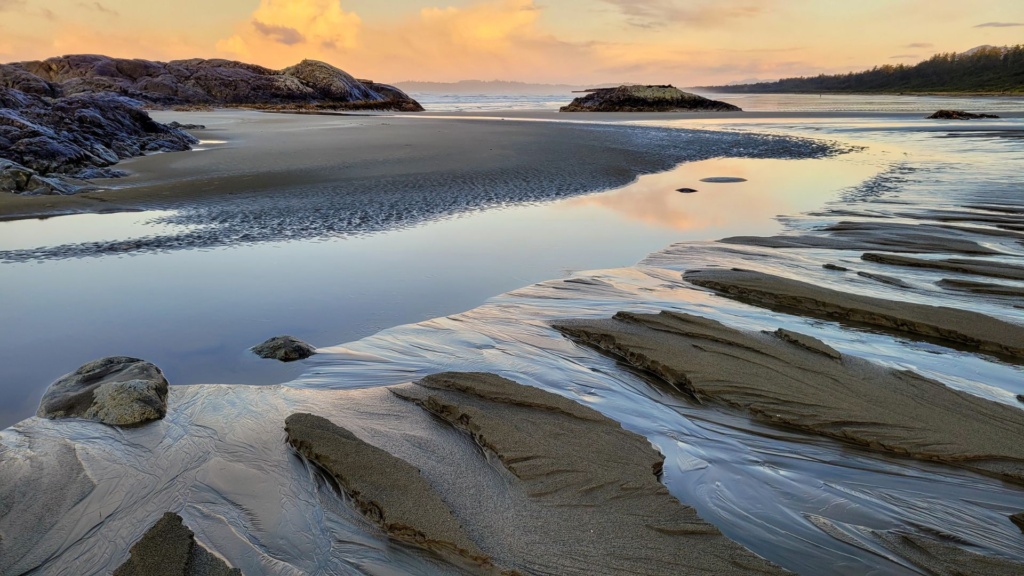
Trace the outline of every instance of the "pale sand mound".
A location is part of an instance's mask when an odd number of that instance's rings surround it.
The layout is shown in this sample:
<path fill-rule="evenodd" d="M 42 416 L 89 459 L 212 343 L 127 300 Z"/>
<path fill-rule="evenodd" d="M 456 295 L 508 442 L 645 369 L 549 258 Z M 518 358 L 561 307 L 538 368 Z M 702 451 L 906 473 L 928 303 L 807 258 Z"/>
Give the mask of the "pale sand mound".
<path fill-rule="evenodd" d="M 740 270 L 709 269 L 689 271 L 684 274 L 684 279 L 693 284 L 714 290 L 725 296 L 761 306 L 879 327 L 906 335 L 931 338 L 947 344 L 976 348 L 990 353 L 1024 359 L 1024 327 L 999 320 L 979 313 L 953 308 L 894 301 L 842 292 L 798 281 L 754 271 Z"/>
<path fill-rule="evenodd" d="M 563 333 L 611 353 L 701 399 L 715 399 L 751 413 L 758 418 L 892 453 L 943 462 L 1024 484 L 1024 411 L 954 390 L 913 373 L 884 368 L 858 358 L 842 355 L 814 338 L 786 331 L 773 334 L 743 332 L 701 317 L 669 312 L 653 315 L 620 313 L 611 319 L 567 321 L 555 325 Z"/>
<path fill-rule="evenodd" d="M 460 482 L 470 477 L 472 486 L 454 491 L 442 481 L 432 491 L 414 467 L 332 425 L 301 438 L 302 451 L 338 479 L 363 513 L 377 520 L 378 512 L 392 534 L 391 513 L 401 518 L 401 533 L 434 533 L 465 550 L 464 533 L 506 570 L 534 574 L 586 575 L 601 574 L 782 574 L 786 572 L 732 542 L 671 495 L 658 478 L 664 459 L 644 437 L 623 430 L 617 422 L 570 400 L 490 374 L 452 373 L 432 376 L 414 384 L 389 388 L 396 396 L 415 403 L 473 439 L 482 451 L 459 469 Z M 313 422 L 309 416 L 291 416 L 287 427 L 291 442 L 296 444 L 299 420 Z M 451 528 L 451 512 L 465 525 L 465 533 Z M 494 568 L 487 564 L 476 567 L 476 572 L 491 572 Z M 505 510 L 498 516 L 490 513 L 496 503 Z M 448 506 L 434 504 L 443 496 Z"/>

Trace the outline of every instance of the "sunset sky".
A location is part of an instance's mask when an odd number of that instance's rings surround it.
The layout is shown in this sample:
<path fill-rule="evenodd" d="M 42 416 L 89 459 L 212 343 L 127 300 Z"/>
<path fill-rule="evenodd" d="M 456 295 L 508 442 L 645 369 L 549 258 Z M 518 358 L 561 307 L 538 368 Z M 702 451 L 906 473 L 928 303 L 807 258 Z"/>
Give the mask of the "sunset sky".
<path fill-rule="evenodd" d="M 239 59 L 280 69 L 308 57 L 327 61 L 356 75 L 379 81 L 493 79 L 575 84 L 614 82 L 672 83 L 684 86 L 856 70 L 886 63 L 914 63 L 936 52 L 961 51 L 983 44 L 1001 45 L 1024 43 L 1024 0 L 855 0 L 174 0 L 0 0 L 0 61 L 18 61 L 74 53 L 92 53 L 163 60 L 194 57 Z"/>

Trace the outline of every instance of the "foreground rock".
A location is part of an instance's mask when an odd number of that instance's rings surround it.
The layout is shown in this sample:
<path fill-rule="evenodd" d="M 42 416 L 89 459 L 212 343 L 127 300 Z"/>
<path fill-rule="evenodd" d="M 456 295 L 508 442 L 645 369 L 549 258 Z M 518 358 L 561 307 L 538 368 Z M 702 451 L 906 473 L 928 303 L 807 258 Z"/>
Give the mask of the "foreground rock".
<path fill-rule="evenodd" d="M 437 436 L 455 443 L 447 451 L 460 451 L 457 431 L 468 435 L 480 447 L 451 474 L 469 485 L 450 486 L 456 478 L 436 478 L 428 485 L 416 469 L 334 425 L 308 415 L 288 418 L 289 440 L 335 477 L 365 515 L 385 525 L 394 536 L 408 541 L 412 535 L 429 535 L 415 543 L 436 551 L 438 538 L 430 534 L 445 534 L 446 550 L 481 550 L 506 572 L 534 574 L 781 574 L 785 572 L 730 541 L 692 509 L 678 502 L 659 480 L 664 458 L 641 436 L 623 430 L 620 425 L 597 412 L 565 398 L 493 375 L 478 373 L 449 373 L 430 376 L 414 384 L 389 388 L 394 395 L 424 409 L 452 428 L 437 430 Z M 470 571 L 489 572 L 496 568 L 484 562 Z M 431 495 L 435 490 L 444 496 L 444 504 Z M 467 529 L 457 531 L 451 515 Z M 479 562 L 476 552 L 461 556 Z"/>
<path fill-rule="evenodd" d="M 535 541 L 519 552 L 516 568 L 528 573 L 588 574 L 621 574 L 625 573 L 776 574 L 784 572 L 724 537 L 715 527 L 702 520 L 693 509 L 679 503 L 659 480 L 664 459 L 644 437 L 623 430 L 618 423 L 573 401 L 490 374 L 476 373 L 447 373 L 427 377 L 416 384 L 390 389 L 399 397 L 413 402 L 469 436 L 509 473 L 508 488 L 526 498 L 527 507 L 543 511 L 543 515 L 516 528 L 517 532 L 532 532 Z M 565 542 L 572 541 L 571 553 L 566 552 Z M 508 518 L 510 524 L 525 518 Z"/>
<path fill-rule="evenodd" d="M 613 319 L 568 321 L 555 324 L 560 331 L 622 359 L 702 401 L 715 400 L 740 409 L 758 418 L 894 454 L 948 463 L 1024 485 L 1024 414 L 1021 410 L 951 389 L 938 382 L 908 372 L 885 368 L 855 357 L 842 355 L 819 340 L 787 331 L 767 334 L 735 330 L 715 321 L 682 313 L 636 314 L 620 312 Z"/>
<path fill-rule="evenodd" d="M 316 349 L 307 343 L 291 336 L 276 336 L 252 348 L 252 352 L 265 359 L 275 359 L 284 362 L 290 362 L 308 358 L 316 354 Z"/>
<path fill-rule="evenodd" d="M 107 94 L 49 98 L 0 87 L 0 191 L 33 194 L 68 194 L 85 183 L 67 182 L 64 178 L 81 178 L 105 176 L 95 170 L 110 166 L 124 159 L 148 153 L 188 150 L 197 140 L 182 130 L 157 123 L 133 101 L 123 97 Z"/>
<path fill-rule="evenodd" d="M 158 367 L 142 360 L 128 357 L 110 357 L 85 364 L 74 372 L 66 375 L 52 384 L 45 392 L 36 416 L 51 419 L 79 418 L 116 426 L 132 426 L 163 418 L 167 411 L 168 382 Z"/>
<path fill-rule="evenodd" d="M 894 301 L 842 292 L 790 279 L 753 271 L 710 269 L 689 271 L 684 274 L 685 281 L 711 289 L 725 296 L 768 308 L 800 313 L 829 319 L 869 325 L 906 335 L 937 340 L 947 345 L 967 347 L 1020 360 L 1024 359 L 1024 327 L 978 313 L 960 309 Z"/>
<path fill-rule="evenodd" d="M 98 55 L 70 55 L 39 61 L 31 61 L 0 65 L 0 86 L 11 86 L 24 92 L 53 97 L 64 95 L 114 93 L 157 106 L 229 106 L 298 108 L 351 110 L 362 109 L 421 111 L 421 105 L 396 88 L 368 81 L 358 80 L 345 72 L 323 62 L 308 60 L 282 70 L 273 70 L 255 65 L 220 59 L 195 59 L 160 62 L 137 59 L 121 59 Z"/>
<path fill-rule="evenodd" d="M 325 418 L 309 414 L 295 414 L 287 418 L 285 428 L 289 443 L 303 456 L 318 465 L 334 478 L 364 516 L 375 522 L 393 537 L 439 554 L 443 557 L 461 556 L 483 568 L 492 568 L 489 557 L 479 549 L 459 524 L 448 507 L 415 467 L 385 451 L 364 442 L 347 430 L 335 425 Z"/>
<path fill-rule="evenodd" d="M 561 112 L 670 112 L 703 111 L 717 112 L 732 111 L 743 111 L 738 107 L 724 102 L 708 99 L 698 95 L 682 91 L 670 85 L 661 86 L 626 85 L 615 88 L 589 90 L 587 95 L 575 99 L 567 106 L 561 108 Z"/>
<path fill-rule="evenodd" d="M 985 114 L 977 114 L 964 111 L 950 110 L 940 110 L 925 118 L 928 119 L 959 120 L 981 119 L 990 118 L 990 119 L 999 118 L 997 115 Z"/>
<path fill-rule="evenodd" d="M 231 568 L 222 560 L 212 554 L 196 542 L 193 532 L 183 524 L 182 518 L 176 514 L 166 513 L 130 550 L 131 558 L 113 572 L 114 576 L 241 576 L 241 571 Z"/>

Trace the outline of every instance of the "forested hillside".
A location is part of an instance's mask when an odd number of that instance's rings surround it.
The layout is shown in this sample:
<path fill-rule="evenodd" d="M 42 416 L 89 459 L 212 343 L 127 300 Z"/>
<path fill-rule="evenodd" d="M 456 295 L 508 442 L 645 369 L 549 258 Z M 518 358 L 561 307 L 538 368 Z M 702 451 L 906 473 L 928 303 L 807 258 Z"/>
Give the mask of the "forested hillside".
<path fill-rule="evenodd" d="M 704 87 L 715 91 L 728 92 L 775 93 L 822 93 L 837 92 L 850 93 L 893 92 L 916 93 L 927 92 L 1024 93 L 1024 44 L 1010 47 L 981 47 L 965 53 L 941 53 L 915 65 L 883 65 L 862 72 L 812 77 L 788 78 L 773 82 L 726 86 Z"/>

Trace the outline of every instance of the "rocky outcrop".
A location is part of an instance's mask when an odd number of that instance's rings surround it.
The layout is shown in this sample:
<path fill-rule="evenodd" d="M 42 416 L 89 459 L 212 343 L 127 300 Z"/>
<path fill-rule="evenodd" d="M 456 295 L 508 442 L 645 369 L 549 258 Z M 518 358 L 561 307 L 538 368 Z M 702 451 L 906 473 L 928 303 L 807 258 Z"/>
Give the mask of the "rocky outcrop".
<path fill-rule="evenodd" d="M 953 389 L 914 373 L 882 367 L 862 359 L 841 354 L 819 340 L 787 330 L 771 333 L 755 333 L 732 329 L 716 321 L 683 313 L 637 314 L 621 312 L 611 319 L 558 322 L 555 327 L 564 333 L 621 359 L 701 401 L 717 401 L 738 408 L 757 418 L 885 452 L 955 465 L 1024 485 L 1024 447 L 1016 440 L 1024 436 L 1024 411 Z"/>
<path fill-rule="evenodd" d="M 157 123 L 134 102 L 124 97 L 107 94 L 50 98 L 9 88 L 0 88 L 0 191 L 35 194 L 65 194 L 73 192 L 84 183 L 68 182 L 65 178 L 96 177 L 95 169 L 108 167 L 123 159 L 147 153 L 188 150 L 197 140 L 182 130 Z"/>
<path fill-rule="evenodd" d="M 379 525 L 392 537 L 448 557 L 455 556 L 462 557 L 484 568 L 492 568 L 490 559 L 470 538 L 444 502 L 416 468 L 401 459 L 363 441 L 350 432 L 321 417 L 309 414 L 294 414 L 287 418 L 285 428 L 289 443 L 303 456 L 319 466 L 334 478 L 363 515 Z"/>
<path fill-rule="evenodd" d="M 768 308 L 801 313 L 823 318 L 871 326 L 915 337 L 936 340 L 950 346 L 966 347 L 994 354 L 1024 359 L 1024 327 L 968 310 L 894 301 L 842 292 L 807 283 L 754 271 L 736 269 L 732 270 L 706 269 L 685 272 L 684 278 L 687 282 L 716 291 L 721 295 Z"/>
<path fill-rule="evenodd" d="M 262 358 L 267 359 L 275 359 L 284 362 L 290 362 L 308 358 L 316 354 L 316 349 L 307 343 L 291 336 L 276 336 L 252 348 L 251 351 Z"/>
<path fill-rule="evenodd" d="M 672 112 L 705 111 L 713 112 L 742 111 L 739 107 L 724 102 L 708 99 L 698 95 L 682 91 L 670 85 L 661 86 L 625 85 L 620 87 L 589 90 L 587 95 L 576 99 L 567 106 L 561 108 L 561 112 Z"/>
<path fill-rule="evenodd" d="M 117 426 L 132 426 L 163 418 L 167 410 L 168 382 L 158 367 L 142 360 L 126 357 L 108 357 L 84 365 L 74 372 L 63 376 L 48 388 L 41 401 L 37 416 L 50 419 L 79 418 Z"/>
<path fill-rule="evenodd" d="M 125 96 L 153 106 L 227 106 L 338 109 L 364 109 L 421 111 L 422 107 L 405 93 L 391 86 L 358 80 L 345 72 L 322 62 L 306 60 L 294 66 L 277 71 L 255 65 L 220 59 L 195 59 L 160 62 L 137 59 L 121 59 L 98 55 L 70 55 L 39 61 L 17 62 L 0 67 L 0 85 L 44 96 L 109 93 Z"/>
<path fill-rule="evenodd" d="M 961 120 L 993 118 L 1000 118 L 996 115 L 986 114 L 977 114 L 964 111 L 950 110 L 939 110 L 925 119 Z"/>
<path fill-rule="evenodd" d="M 166 513 L 130 550 L 130 558 L 113 572 L 113 576 L 241 576 L 241 570 L 231 568 L 221 559 L 215 556 L 196 542 L 193 532 L 183 524 L 183 520 L 178 514 Z"/>

